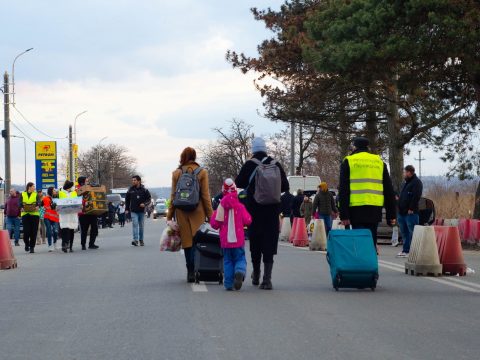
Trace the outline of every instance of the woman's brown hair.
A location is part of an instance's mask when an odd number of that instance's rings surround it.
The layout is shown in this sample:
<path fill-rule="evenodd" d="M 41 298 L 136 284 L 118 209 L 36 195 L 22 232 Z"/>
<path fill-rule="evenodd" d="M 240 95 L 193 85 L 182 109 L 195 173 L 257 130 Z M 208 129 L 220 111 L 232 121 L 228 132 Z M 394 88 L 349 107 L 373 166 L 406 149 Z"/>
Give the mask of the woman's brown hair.
<path fill-rule="evenodd" d="M 196 159 L 196 150 L 190 147 L 186 147 L 182 152 L 180 158 L 180 166 L 183 166 L 191 162 L 194 162 Z"/>

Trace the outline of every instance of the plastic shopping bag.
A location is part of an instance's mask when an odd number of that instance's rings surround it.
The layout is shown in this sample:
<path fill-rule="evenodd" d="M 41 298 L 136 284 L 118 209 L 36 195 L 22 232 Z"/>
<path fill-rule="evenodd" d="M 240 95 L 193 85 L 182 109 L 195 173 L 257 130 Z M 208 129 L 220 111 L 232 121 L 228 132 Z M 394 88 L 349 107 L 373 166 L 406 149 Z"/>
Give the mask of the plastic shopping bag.
<path fill-rule="evenodd" d="M 160 244 L 160 251 L 166 251 L 175 252 L 180 251 L 181 247 L 181 241 L 178 224 L 171 222 L 165 229 L 161 235 Z"/>

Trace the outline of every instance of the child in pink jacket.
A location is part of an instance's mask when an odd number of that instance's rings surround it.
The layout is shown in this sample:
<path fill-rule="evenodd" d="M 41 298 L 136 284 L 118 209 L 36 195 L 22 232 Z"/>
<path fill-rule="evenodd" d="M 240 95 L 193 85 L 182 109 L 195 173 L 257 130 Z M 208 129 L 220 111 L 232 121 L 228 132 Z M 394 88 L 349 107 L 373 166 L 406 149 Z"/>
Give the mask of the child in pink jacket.
<path fill-rule="evenodd" d="M 245 277 L 247 264 L 244 247 L 245 243 L 244 227 L 250 225 L 252 221 L 251 217 L 243 204 L 239 200 L 236 186 L 233 180 L 229 178 L 225 180 L 223 187 L 223 197 L 218 208 L 211 217 L 211 226 L 215 229 L 220 231 L 220 240 L 224 255 L 224 285 L 226 290 L 240 290 Z"/>

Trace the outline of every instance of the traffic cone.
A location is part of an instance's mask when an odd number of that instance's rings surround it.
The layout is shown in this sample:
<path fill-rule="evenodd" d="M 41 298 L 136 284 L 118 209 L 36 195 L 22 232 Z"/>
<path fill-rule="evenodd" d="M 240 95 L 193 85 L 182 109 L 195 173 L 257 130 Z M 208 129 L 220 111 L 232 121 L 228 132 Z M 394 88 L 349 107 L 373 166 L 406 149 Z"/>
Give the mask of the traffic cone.
<path fill-rule="evenodd" d="M 14 255 L 9 234 L 7 230 L 0 230 L 0 269 L 10 269 L 17 268 L 17 262 Z"/>
<path fill-rule="evenodd" d="M 434 227 L 437 243 L 440 262 L 442 265 L 442 274 L 465 276 L 466 274 L 467 267 L 464 260 L 460 239 L 460 235 L 457 227 L 441 226 L 443 227 L 437 226 Z"/>
<path fill-rule="evenodd" d="M 326 250 L 327 242 L 325 227 L 325 225 L 323 219 L 317 219 L 314 223 L 314 228 L 312 236 L 312 239 L 309 245 L 309 249 L 312 251 L 316 251 L 320 250 L 324 251 Z"/>
<path fill-rule="evenodd" d="M 418 276 L 422 275 L 425 276 L 441 276 L 442 272 L 442 266 L 440 263 L 434 227 L 417 225 L 414 229 L 413 237 L 410 251 L 408 259 L 405 265 L 405 273 Z"/>
<path fill-rule="evenodd" d="M 289 218 L 283 218 L 280 235 L 280 240 L 283 241 L 289 241 L 290 235 L 292 231 L 292 227 Z"/>
<path fill-rule="evenodd" d="M 297 221 L 296 227 L 293 238 L 293 245 L 299 247 L 305 247 L 309 245 L 308 235 L 307 232 L 306 223 L 304 218 L 298 218 Z"/>
<path fill-rule="evenodd" d="M 293 239 L 295 235 L 296 230 L 297 228 L 298 218 L 294 217 L 293 222 L 292 228 L 290 233 L 289 240 L 290 243 L 293 243 Z"/>
<path fill-rule="evenodd" d="M 459 228 L 461 240 L 464 242 L 470 242 L 471 230 L 471 220 L 469 219 L 460 219 L 459 222 Z"/>

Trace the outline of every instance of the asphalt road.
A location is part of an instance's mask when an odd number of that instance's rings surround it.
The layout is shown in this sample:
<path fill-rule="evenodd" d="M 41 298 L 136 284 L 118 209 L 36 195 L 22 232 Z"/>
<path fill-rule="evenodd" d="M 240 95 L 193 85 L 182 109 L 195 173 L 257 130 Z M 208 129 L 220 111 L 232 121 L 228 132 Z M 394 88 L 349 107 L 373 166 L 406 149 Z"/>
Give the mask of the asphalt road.
<path fill-rule="evenodd" d="M 0 271 L 0 359 L 77 359 L 209 359 L 420 359 L 478 359 L 480 355 L 480 253 L 466 253 L 466 259 L 476 274 L 463 278 L 434 279 L 413 277 L 404 274 L 401 261 L 393 258 L 398 249 L 382 247 L 380 279 L 377 291 L 333 291 L 324 254 L 293 248 L 283 243 L 280 247 L 273 273 L 274 291 L 263 291 L 252 287 L 248 281 L 240 292 L 226 292 L 217 284 L 190 285 L 186 283 L 184 259 L 182 253 L 160 253 L 158 249 L 159 238 L 164 224 L 163 220 L 146 220 L 146 247 L 130 247 L 131 227 L 102 230 L 98 242 L 101 247 L 98 251 L 80 251 L 77 233 L 75 252 L 71 254 L 48 253 L 45 245 L 38 247 L 35 255 L 24 254 L 19 247 L 15 249 L 19 267 L 15 270 Z"/>

